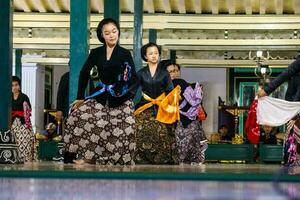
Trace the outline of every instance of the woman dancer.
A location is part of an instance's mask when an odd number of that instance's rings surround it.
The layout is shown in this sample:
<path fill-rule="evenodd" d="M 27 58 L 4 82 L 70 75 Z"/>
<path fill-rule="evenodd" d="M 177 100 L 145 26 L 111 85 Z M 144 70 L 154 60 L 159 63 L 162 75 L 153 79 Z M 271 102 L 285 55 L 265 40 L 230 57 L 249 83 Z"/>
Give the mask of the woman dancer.
<path fill-rule="evenodd" d="M 136 160 L 137 163 L 146 164 L 172 164 L 177 162 L 177 156 L 175 146 L 175 136 L 172 130 L 172 126 L 156 119 L 159 117 L 165 118 L 164 114 L 160 115 L 159 111 L 162 106 L 162 102 L 166 97 L 167 93 L 169 98 L 174 93 L 170 93 L 174 88 L 168 72 L 159 65 L 160 49 L 156 43 L 148 43 L 142 47 L 141 54 L 144 61 L 147 62 L 147 66 L 143 68 L 138 72 L 139 84 L 142 89 L 142 96 L 141 101 L 137 104 L 137 108 L 135 112 L 136 116 L 137 129 L 136 134 L 137 139 Z M 174 96 L 176 102 L 176 91 Z"/>
<path fill-rule="evenodd" d="M 27 95 L 21 92 L 21 80 L 17 76 L 13 76 L 12 79 L 12 128 L 12 132 L 15 136 L 19 154 L 21 159 L 25 162 L 33 161 L 34 155 L 34 135 L 33 133 L 30 119 L 31 115 L 31 105 L 29 99 Z"/>
<path fill-rule="evenodd" d="M 201 107 L 203 96 L 202 86 L 198 83 L 192 84 L 187 83 L 184 79 L 180 79 L 180 67 L 177 63 L 168 62 L 165 66 L 169 73 L 172 79 L 174 86 L 180 85 L 181 89 L 180 116 L 180 121 L 176 125 L 175 133 L 176 137 L 176 145 L 178 149 L 179 162 L 182 164 L 202 164 L 205 160 L 205 151 L 207 148 L 207 141 L 201 122 L 197 118 L 199 110 Z"/>
<path fill-rule="evenodd" d="M 293 166 L 300 166 L 300 118 L 299 113 L 298 115 L 294 117 L 295 118 L 288 123 L 288 128 L 287 133 L 285 138 L 284 151 L 284 160 L 286 165 Z M 266 89 L 259 90 L 258 95 L 258 97 L 261 97 L 266 96 L 270 94 L 274 91 L 283 83 L 287 81 L 297 77 L 297 76 L 300 71 L 300 57 L 298 57 L 294 62 L 290 64 L 286 70 L 279 75 L 279 76 L 269 83 L 270 84 L 264 88 Z M 289 96 L 293 96 L 293 101 L 300 101 L 300 93 L 298 92 L 298 88 L 294 89 L 294 94 L 289 94 Z"/>
<path fill-rule="evenodd" d="M 76 163 L 82 163 L 86 162 L 90 163 L 109 164 L 134 164 L 133 158 L 135 149 L 135 120 L 133 115 L 134 107 L 132 100 L 135 93 L 136 72 L 130 51 L 118 45 L 120 34 L 120 28 L 118 23 L 110 18 L 101 20 L 97 28 L 97 37 L 104 45 L 91 51 L 80 73 L 77 97 L 73 104 L 73 111 L 66 121 L 65 135 L 64 138 L 66 154 L 65 155 L 65 162 L 73 162 L 77 153 L 77 159 Z M 97 83 L 92 95 L 85 97 L 85 90 L 90 79 Z"/>

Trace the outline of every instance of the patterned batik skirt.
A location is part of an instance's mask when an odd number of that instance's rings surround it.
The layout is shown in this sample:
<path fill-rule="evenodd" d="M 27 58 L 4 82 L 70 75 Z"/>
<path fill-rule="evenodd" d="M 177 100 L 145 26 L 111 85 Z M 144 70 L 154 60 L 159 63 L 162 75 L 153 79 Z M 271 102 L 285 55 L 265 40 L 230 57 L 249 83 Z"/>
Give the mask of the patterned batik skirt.
<path fill-rule="evenodd" d="M 133 158 L 136 145 L 135 142 L 135 120 L 133 115 L 134 109 L 133 101 L 127 101 L 122 105 L 118 107 L 112 108 L 104 106 L 93 99 L 89 100 L 85 101 L 83 105 L 69 116 L 66 121 L 64 139 L 64 148 L 66 152 L 77 153 L 78 158 L 87 160 L 94 161 L 98 164 L 104 165 L 108 164 L 113 165 L 119 164 L 121 165 L 134 164 Z"/>
<path fill-rule="evenodd" d="M 204 162 L 205 160 L 205 151 L 207 148 L 207 140 L 203 129 L 201 123 L 197 120 L 191 122 L 185 129 L 180 121 L 179 123 L 178 121 L 177 126 L 175 131 L 176 139 L 176 145 L 178 149 L 178 154 L 180 164 L 181 163 L 189 164 L 193 163 L 197 163 L 199 164 Z"/>
<path fill-rule="evenodd" d="M 177 151 L 175 147 L 175 138 L 174 129 L 172 125 L 167 125 L 160 122 L 156 120 L 151 108 L 144 111 L 136 116 L 136 125 L 137 129 L 136 134 L 136 143 L 137 145 L 135 161 L 139 164 L 177 164 Z"/>
<path fill-rule="evenodd" d="M 284 161 L 285 165 L 290 166 L 300 166 L 300 118 L 299 116 L 296 120 L 294 125 L 288 131 L 287 129 L 287 133 L 285 137 L 284 148 Z"/>
<path fill-rule="evenodd" d="M 16 142 L 18 148 L 18 152 L 21 159 L 25 162 L 30 162 L 34 160 L 34 154 L 35 156 L 34 147 L 34 136 L 33 132 L 31 128 L 27 128 L 25 124 L 22 124 L 19 118 L 16 118 L 13 122 L 11 130 L 14 136 L 15 136 Z"/>

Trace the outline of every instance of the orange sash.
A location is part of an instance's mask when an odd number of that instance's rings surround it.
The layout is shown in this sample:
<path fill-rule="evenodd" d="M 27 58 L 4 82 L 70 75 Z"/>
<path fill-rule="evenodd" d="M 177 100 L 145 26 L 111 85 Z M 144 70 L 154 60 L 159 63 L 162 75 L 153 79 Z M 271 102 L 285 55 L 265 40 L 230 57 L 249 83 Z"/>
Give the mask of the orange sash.
<path fill-rule="evenodd" d="M 143 98 L 150 102 L 146 104 L 137 109 L 134 113 L 136 115 L 140 114 L 140 113 L 154 105 L 158 105 L 159 107 L 158 112 L 156 118 L 157 121 L 168 124 L 171 124 L 175 122 L 180 119 L 179 106 L 180 90 L 180 86 L 178 86 L 174 89 L 173 89 L 166 97 L 164 93 L 155 99 L 150 98 L 149 96 L 143 93 Z"/>

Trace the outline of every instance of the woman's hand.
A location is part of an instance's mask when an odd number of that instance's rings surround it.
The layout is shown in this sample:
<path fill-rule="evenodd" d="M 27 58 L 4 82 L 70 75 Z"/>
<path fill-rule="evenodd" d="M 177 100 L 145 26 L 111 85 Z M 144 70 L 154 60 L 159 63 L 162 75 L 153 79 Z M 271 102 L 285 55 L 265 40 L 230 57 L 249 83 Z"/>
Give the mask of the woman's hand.
<path fill-rule="evenodd" d="M 77 109 L 81 106 L 82 106 L 82 105 L 84 102 L 84 100 L 76 100 L 71 104 L 72 106 L 72 110 L 76 110 Z"/>
<path fill-rule="evenodd" d="M 287 124 L 287 130 L 291 130 L 293 127 L 296 121 L 297 120 L 290 120 Z"/>
<path fill-rule="evenodd" d="M 262 97 L 267 96 L 267 94 L 264 89 L 260 89 L 257 94 L 258 98 Z"/>

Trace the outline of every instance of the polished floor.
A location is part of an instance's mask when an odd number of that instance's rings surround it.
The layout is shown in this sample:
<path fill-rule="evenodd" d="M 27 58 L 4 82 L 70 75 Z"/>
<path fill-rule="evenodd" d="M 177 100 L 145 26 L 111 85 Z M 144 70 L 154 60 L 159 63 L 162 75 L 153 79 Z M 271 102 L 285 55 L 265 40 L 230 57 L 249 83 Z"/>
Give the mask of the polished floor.
<path fill-rule="evenodd" d="M 27 199 L 25 200 L 46 199 L 80 199 L 87 200 L 91 199 L 126 200 L 182 200 L 219 199 L 230 200 L 239 199 L 268 200 L 299 199 L 300 195 L 300 176 L 297 170 L 286 169 L 279 165 L 255 164 L 213 164 L 197 165 L 193 166 L 189 165 L 151 165 L 117 166 L 83 165 L 66 164 L 55 162 L 37 162 L 17 165 L 0 165 L 0 200 L 5 199 Z"/>
<path fill-rule="evenodd" d="M 0 199 L 7 200 L 15 199 L 18 200 L 33 200 L 37 199 L 48 200 L 61 200 L 65 199 L 72 200 L 90 200 L 94 199 L 117 200 L 212 200 L 216 199 L 233 200 L 276 200 L 295 199 L 300 196 L 300 183 L 280 183 L 280 189 L 276 188 L 272 182 L 231 182 L 209 181 L 163 181 L 141 180 L 115 180 L 59 179 L 0 179 L 0 190 L 1 194 Z"/>

